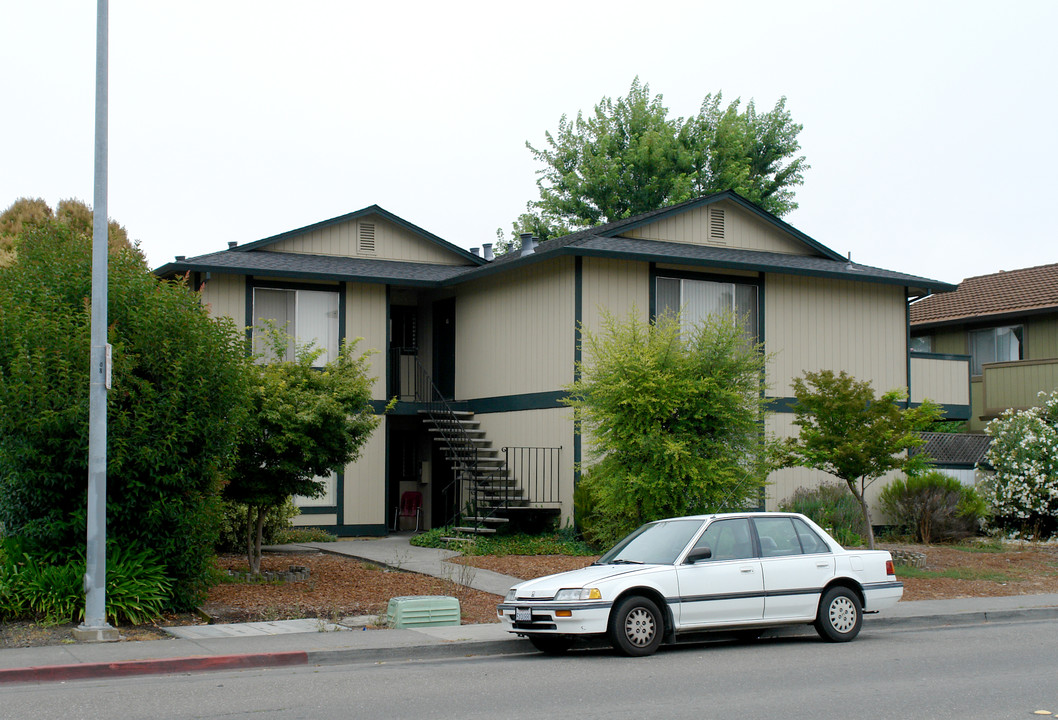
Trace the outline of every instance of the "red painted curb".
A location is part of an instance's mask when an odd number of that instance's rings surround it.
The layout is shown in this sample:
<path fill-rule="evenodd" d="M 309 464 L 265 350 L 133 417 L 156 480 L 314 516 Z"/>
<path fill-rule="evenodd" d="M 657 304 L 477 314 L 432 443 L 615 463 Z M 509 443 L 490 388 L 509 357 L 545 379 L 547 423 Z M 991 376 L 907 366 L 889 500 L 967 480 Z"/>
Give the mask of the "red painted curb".
<path fill-rule="evenodd" d="M 308 663 L 307 653 L 303 651 L 234 655 L 205 656 L 112 662 L 108 663 L 87 663 L 19 668 L 0 669 L 0 683 L 50 682 L 93 678 L 116 677 L 184 672 L 195 672 L 303 665 Z"/>

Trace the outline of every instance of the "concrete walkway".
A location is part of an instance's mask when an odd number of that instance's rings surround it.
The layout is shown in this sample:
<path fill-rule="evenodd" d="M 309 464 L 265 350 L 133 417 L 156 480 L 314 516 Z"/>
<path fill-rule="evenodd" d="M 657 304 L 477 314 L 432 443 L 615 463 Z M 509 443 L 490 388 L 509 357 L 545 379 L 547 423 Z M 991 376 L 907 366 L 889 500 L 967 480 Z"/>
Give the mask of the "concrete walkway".
<path fill-rule="evenodd" d="M 436 628 L 369 630 L 349 618 L 336 625 L 309 620 L 194 627 L 198 634 L 165 640 L 0 649 L 0 683 L 33 683 L 152 674 L 302 665 L 329 665 L 362 662 L 404 661 L 535 652 L 529 642 L 505 632 L 499 623 Z M 865 616 L 863 632 L 1002 622 L 1058 620 L 1058 594 L 1007 597 L 905 602 L 878 615 Z M 297 552 L 313 549 L 362 559 L 379 564 L 459 581 L 464 580 L 477 589 L 501 595 L 518 579 L 478 569 L 472 576 L 461 574 L 462 566 L 445 561 L 457 554 L 451 551 L 411 547 L 406 534 L 383 538 L 269 548 Z M 768 634 L 815 634 L 809 626 L 799 626 Z"/>

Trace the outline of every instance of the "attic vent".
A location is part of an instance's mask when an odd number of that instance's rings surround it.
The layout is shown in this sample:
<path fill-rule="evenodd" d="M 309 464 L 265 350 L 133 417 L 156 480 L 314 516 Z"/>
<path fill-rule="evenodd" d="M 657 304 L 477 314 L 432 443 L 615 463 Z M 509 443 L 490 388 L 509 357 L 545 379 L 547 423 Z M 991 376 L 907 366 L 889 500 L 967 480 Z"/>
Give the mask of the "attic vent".
<path fill-rule="evenodd" d="M 374 254 L 376 251 L 375 236 L 375 223 L 359 223 L 358 249 L 358 253 L 363 254 Z"/>
<path fill-rule="evenodd" d="M 709 208 L 709 241 L 722 242 L 725 240 L 725 216 L 723 208 Z"/>

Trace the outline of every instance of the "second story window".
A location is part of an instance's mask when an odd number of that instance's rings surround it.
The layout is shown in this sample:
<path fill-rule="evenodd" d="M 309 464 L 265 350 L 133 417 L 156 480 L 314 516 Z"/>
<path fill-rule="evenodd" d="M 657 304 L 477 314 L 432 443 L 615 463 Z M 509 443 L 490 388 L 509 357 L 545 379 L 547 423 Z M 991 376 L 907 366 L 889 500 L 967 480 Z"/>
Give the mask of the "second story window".
<path fill-rule="evenodd" d="M 745 322 L 747 335 L 755 340 L 758 336 L 757 289 L 756 285 L 663 277 L 657 277 L 657 313 L 681 312 L 681 326 L 687 331 L 708 317 L 732 312 Z"/>
<path fill-rule="evenodd" d="M 334 291 L 321 291 L 297 289 L 257 288 L 253 289 L 253 321 L 255 328 L 268 319 L 291 337 L 283 356 L 278 358 L 255 334 L 255 350 L 263 354 L 268 361 L 293 359 L 296 348 L 313 343 L 324 351 L 316 360 L 314 365 L 321 366 L 337 357 L 339 346 L 339 293 Z"/>
<path fill-rule="evenodd" d="M 982 375 L 982 365 L 986 363 L 1016 361 L 1023 359 L 1023 337 L 1024 331 L 1021 325 L 1007 326 L 971 331 L 970 336 L 970 347 L 972 371 L 972 375 Z"/>
<path fill-rule="evenodd" d="M 921 336 L 913 336 L 910 340 L 910 348 L 911 352 L 929 353 L 933 352 L 932 335 L 923 335 Z"/>

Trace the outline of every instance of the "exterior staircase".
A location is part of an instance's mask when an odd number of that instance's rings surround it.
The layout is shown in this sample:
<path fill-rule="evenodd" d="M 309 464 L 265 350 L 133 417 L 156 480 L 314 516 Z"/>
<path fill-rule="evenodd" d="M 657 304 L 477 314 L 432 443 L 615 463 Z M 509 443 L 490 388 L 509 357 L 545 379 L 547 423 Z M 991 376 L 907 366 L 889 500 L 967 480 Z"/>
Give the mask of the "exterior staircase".
<path fill-rule="evenodd" d="M 454 489 L 457 502 L 459 524 L 452 529 L 458 534 L 474 536 L 495 533 L 498 528 L 509 522 L 508 518 L 500 516 L 498 512 L 514 506 L 528 505 L 523 489 L 511 481 L 505 457 L 494 447 L 472 412 L 433 407 L 427 410 L 419 410 L 435 442 L 440 443 L 446 460 L 452 464 Z"/>

